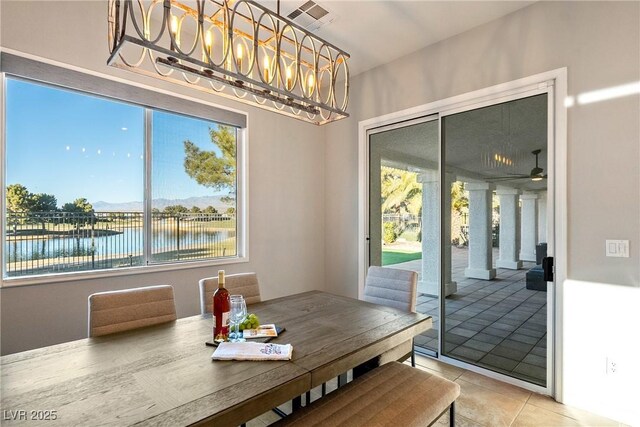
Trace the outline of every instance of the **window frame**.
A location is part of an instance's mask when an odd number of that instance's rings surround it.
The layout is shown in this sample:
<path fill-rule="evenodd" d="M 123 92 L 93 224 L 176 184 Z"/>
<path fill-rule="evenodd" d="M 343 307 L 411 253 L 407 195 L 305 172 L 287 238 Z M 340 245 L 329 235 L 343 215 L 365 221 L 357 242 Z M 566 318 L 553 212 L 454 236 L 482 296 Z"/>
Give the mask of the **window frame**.
<path fill-rule="evenodd" d="M 55 89 L 68 90 L 78 94 L 129 104 L 143 109 L 144 121 L 144 170 L 141 179 L 143 183 L 144 245 L 143 250 L 144 260 L 143 265 L 108 269 L 99 269 L 74 272 L 50 273 L 20 277 L 5 277 L 6 264 L 3 256 L 0 280 L 0 287 L 6 287 L 81 280 L 198 268 L 249 262 L 248 246 L 248 114 L 243 112 L 180 94 L 174 94 L 148 86 L 122 80 L 106 75 L 41 59 L 36 60 L 2 52 L 0 74 L 0 209 L 0 221 L 2 245 L 6 244 L 6 118 L 6 95 L 7 81 L 11 79 L 44 85 Z M 152 126 L 151 117 L 154 111 L 161 111 L 232 126 L 237 129 L 236 150 L 236 255 L 228 257 L 160 262 L 151 262 L 149 233 L 151 225 L 151 206 Z M 108 87 L 106 91 L 95 91 L 101 87 Z M 177 105 L 179 109 L 169 109 L 169 105 Z M 76 82 L 69 84 L 70 79 L 77 78 Z M 133 93 L 131 98 L 123 95 Z M 9 58 L 9 67 L 4 66 Z M 43 76 L 53 76 L 45 80 Z M 214 116 L 220 114 L 221 120 Z"/>

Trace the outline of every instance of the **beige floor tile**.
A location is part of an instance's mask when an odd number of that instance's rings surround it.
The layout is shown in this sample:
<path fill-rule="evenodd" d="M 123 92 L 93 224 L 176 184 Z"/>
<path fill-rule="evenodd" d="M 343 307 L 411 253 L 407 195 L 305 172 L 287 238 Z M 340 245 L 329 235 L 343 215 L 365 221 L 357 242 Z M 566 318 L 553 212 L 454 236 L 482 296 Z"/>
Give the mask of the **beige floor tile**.
<path fill-rule="evenodd" d="M 461 394 L 456 403 L 456 411 L 462 416 L 469 419 L 484 425 L 495 427 L 504 426 L 509 426 L 515 419 L 525 404 L 523 401 L 502 394 L 485 387 L 460 379 L 455 380 L 461 387 Z"/>
<path fill-rule="evenodd" d="M 456 414 L 455 423 L 456 427 L 484 427 L 483 425 L 476 422 L 463 416 Z M 449 414 L 447 413 L 441 416 L 434 425 L 438 427 L 449 427 Z"/>
<path fill-rule="evenodd" d="M 446 364 L 437 360 L 430 358 L 422 356 L 416 355 L 416 367 L 423 367 L 441 374 L 441 376 L 450 380 L 454 381 L 463 374 L 466 370 L 452 365 Z"/>
<path fill-rule="evenodd" d="M 582 424 L 575 420 L 552 411 L 551 411 L 528 404 L 527 403 L 513 423 L 511 427 L 553 427 L 576 426 L 586 425 L 587 424 Z"/>
<path fill-rule="evenodd" d="M 572 418 L 579 421 L 584 425 L 603 426 L 619 426 L 618 422 L 588 412 L 583 410 L 562 404 L 557 402 L 548 396 L 541 395 L 533 392 L 527 403 L 528 404 Z"/>
<path fill-rule="evenodd" d="M 466 371 L 458 378 L 460 379 L 474 384 L 479 385 L 521 401 L 526 402 L 532 394 L 531 392 L 522 388 L 494 379 L 488 377 L 471 371 Z"/>
<path fill-rule="evenodd" d="M 449 373 L 441 372 L 432 369 L 416 364 L 416 369 L 419 369 L 432 375 L 438 376 L 447 379 L 451 381 L 455 381 L 458 377 L 460 375 L 453 375 Z"/>

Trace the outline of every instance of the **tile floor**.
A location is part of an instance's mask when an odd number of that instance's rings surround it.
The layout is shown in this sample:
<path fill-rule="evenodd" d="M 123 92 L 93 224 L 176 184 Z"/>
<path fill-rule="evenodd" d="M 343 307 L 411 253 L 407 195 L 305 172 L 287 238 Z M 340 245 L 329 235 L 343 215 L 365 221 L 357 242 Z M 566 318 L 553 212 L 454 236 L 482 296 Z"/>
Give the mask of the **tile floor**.
<path fill-rule="evenodd" d="M 459 384 L 461 388 L 461 394 L 456 403 L 456 427 L 470 427 L 485 426 L 489 427 L 512 426 L 516 427 L 587 426 L 595 427 L 616 426 L 621 427 L 625 425 L 576 408 L 560 404 L 549 398 L 500 381 L 425 357 L 417 356 L 417 368 L 448 379 Z M 248 422 L 247 427 L 263 427 L 276 421 L 280 418 L 273 412 L 268 412 Z M 448 412 L 436 422 L 435 426 L 448 426 Z M 312 401 L 320 397 L 318 389 L 313 389 Z M 329 384 L 329 390 L 335 390 L 335 380 Z M 284 411 L 290 411 L 290 404 L 281 406 Z"/>
<path fill-rule="evenodd" d="M 458 291 L 445 299 L 446 324 L 443 354 L 489 369 L 544 386 L 546 382 L 546 292 L 526 290 L 525 274 L 535 263 L 525 261 L 522 270 L 497 269 L 497 277 L 490 281 L 466 278 L 463 271 L 467 266 L 467 250 L 453 247 L 452 252 L 452 280 L 457 281 Z M 416 345 L 433 350 L 437 349 L 439 318 L 438 299 L 421 293 L 417 302 L 417 311 L 433 316 L 433 328 L 416 338 Z M 421 272 L 421 259 L 391 266 Z M 497 247 L 494 251 L 494 261 L 498 256 Z"/>

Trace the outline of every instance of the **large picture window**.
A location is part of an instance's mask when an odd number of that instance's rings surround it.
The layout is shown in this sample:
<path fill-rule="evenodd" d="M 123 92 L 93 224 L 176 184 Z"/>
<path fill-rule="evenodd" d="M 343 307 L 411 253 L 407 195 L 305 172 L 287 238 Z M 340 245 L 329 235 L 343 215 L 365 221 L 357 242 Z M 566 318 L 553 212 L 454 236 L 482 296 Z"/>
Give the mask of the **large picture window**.
<path fill-rule="evenodd" d="M 238 227 L 238 128 L 209 120 L 115 100 L 11 77 L 5 79 L 5 167 L 4 254 L 3 277 L 8 278 L 72 272 L 112 269 L 188 261 L 231 258 L 239 256 Z"/>

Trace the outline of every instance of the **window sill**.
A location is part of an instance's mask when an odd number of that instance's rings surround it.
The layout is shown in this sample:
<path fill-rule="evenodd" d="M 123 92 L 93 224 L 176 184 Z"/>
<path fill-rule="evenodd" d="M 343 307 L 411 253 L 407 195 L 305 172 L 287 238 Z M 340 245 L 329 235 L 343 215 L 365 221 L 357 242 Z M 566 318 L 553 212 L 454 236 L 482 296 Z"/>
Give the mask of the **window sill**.
<path fill-rule="evenodd" d="M 125 276 L 189 269 L 241 263 L 245 263 L 249 262 L 249 257 L 231 257 L 227 258 L 177 263 L 159 264 L 115 269 L 111 270 L 97 270 L 82 272 L 59 273 L 17 278 L 3 278 L 1 282 L 0 288 L 6 288 L 22 286 L 39 285 L 54 283 L 88 280 L 110 277 Z"/>

